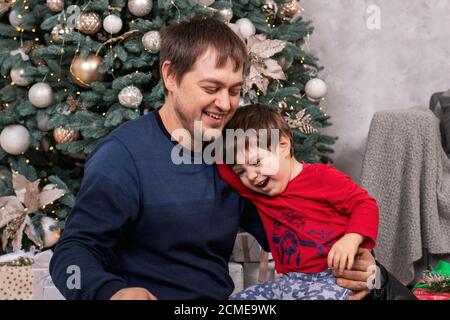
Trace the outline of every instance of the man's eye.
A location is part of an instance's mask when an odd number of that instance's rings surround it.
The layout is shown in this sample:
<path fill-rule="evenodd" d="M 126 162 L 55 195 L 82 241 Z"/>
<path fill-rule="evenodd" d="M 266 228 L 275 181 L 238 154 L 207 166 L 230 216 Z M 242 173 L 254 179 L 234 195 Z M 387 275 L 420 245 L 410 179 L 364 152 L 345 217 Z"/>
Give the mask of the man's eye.
<path fill-rule="evenodd" d="M 234 91 L 230 91 L 230 95 L 233 96 L 238 96 L 240 93 L 240 89 L 239 91 L 233 90 Z"/>
<path fill-rule="evenodd" d="M 212 94 L 217 92 L 217 88 L 213 88 L 212 87 L 208 88 L 204 88 L 204 89 L 207 93 Z"/>
<path fill-rule="evenodd" d="M 244 171 L 236 171 L 236 173 L 235 171 L 236 175 L 241 176 L 244 174 Z"/>

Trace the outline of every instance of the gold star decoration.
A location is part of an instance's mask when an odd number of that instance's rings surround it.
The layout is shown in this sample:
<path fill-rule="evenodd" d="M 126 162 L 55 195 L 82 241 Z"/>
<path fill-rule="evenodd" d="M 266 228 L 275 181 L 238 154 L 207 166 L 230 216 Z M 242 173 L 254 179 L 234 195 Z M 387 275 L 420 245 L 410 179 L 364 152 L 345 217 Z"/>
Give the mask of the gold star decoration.
<path fill-rule="evenodd" d="M 12 239 L 12 246 L 14 252 L 21 250 L 22 244 L 23 232 L 32 241 L 37 245 L 41 247 L 43 244 L 42 240 L 38 237 L 28 214 L 33 213 L 65 195 L 64 190 L 56 188 L 56 185 L 50 184 L 44 187 L 42 191 L 39 191 L 39 180 L 31 182 L 20 174 L 12 173 L 13 187 L 16 195 L 0 197 L 0 228 L 4 228 L 1 240 L 3 252 L 5 251 L 8 241 Z"/>
<path fill-rule="evenodd" d="M 247 39 L 247 48 L 250 59 L 250 68 L 248 76 L 244 80 L 243 90 L 244 94 L 248 92 L 254 84 L 265 95 L 267 92 L 267 88 L 271 79 L 283 80 L 287 79 L 281 67 L 276 60 L 269 58 L 283 50 L 287 42 L 280 40 L 272 40 L 266 39 L 266 34 L 258 34 Z"/>

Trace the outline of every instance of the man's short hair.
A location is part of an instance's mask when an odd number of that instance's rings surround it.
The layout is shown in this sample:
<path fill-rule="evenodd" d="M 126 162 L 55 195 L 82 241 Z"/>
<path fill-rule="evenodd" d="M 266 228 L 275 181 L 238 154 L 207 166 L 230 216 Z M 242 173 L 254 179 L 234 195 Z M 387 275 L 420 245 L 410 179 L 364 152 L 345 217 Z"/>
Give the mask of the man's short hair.
<path fill-rule="evenodd" d="M 257 143 L 259 147 L 269 150 L 272 144 L 271 137 L 271 129 L 279 129 L 278 138 L 285 137 L 290 140 L 291 146 L 290 155 L 294 156 L 294 148 L 293 137 L 290 126 L 286 122 L 281 114 L 274 109 L 266 105 L 260 104 L 253 104 L 238 108 L 235 114 L 224 129 L 225 145 L 225 154 L 232 151 L 236 154 L 237 153 L 236 146 L 234 141 L 228 141 L 226 129 L 238 130 L 241 129 L 245 132 L 251 130 L 255 131 L 258 139 Z M 265 130 L 267 130 L 267 141 L 261 142 L 260 130 Z M 249 141 L 245 141 L 245 146 L 247 149 L 249 145 Z M 280 141 L 274 141 L 276 146 Z"/>
<path fill-rule="evenodd" d="M 160 71 L 164 61 L 172 61 L 168 71 L 175 75 L 175 79 L 179 83 L 185 74 L 190 71 L 199 56 L 205 52 L 209 48 L 215 49 L 217 56 L 217 67 L 223 67 L 229 58 L 234 64 L 234 71 L 238 71 L 242 67 L 245 71 L 248 58 L 247 50 L 245 45 L 241 39 L 224 23 L 216 19 L 203 16 L 197 16 L 191 20 L 164 27 L 160 32 L 161 37 L 160 60 Z M 168 92 L 164 86 L 165 93 Z"/>

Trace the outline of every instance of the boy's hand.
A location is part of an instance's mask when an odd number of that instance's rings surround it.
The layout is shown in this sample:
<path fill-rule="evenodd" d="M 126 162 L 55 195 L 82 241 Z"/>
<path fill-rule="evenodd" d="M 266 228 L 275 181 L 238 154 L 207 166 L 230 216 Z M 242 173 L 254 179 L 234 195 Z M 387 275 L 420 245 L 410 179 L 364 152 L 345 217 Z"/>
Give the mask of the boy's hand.
<path fill-rule="evenodd" d="M 338 269 L 341 274 L 346 268 L 350 270 L 352 268 L 355 256 L 361 243 L 363 242 L 364 238 L 362 235 L 354 233 L 350 233 L 345 235 L 333 245 L 328 255 L 327 263 L 329 268 Z"/>

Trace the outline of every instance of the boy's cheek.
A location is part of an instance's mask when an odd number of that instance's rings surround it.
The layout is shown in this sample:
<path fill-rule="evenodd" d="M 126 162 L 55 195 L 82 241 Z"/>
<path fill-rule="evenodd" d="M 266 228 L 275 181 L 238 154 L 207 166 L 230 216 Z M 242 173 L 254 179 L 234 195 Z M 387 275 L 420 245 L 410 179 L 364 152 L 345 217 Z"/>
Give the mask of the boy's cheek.
<path fill-rule="evenodd" d="M 261 166 L 260 173 L 263 175 L 268 176 L 272 176 L 277 174 L 279 169 L 279 163 L 278 159 L 270 158 L 269 158 L 262 161 Z"/>

